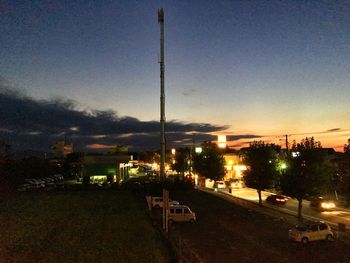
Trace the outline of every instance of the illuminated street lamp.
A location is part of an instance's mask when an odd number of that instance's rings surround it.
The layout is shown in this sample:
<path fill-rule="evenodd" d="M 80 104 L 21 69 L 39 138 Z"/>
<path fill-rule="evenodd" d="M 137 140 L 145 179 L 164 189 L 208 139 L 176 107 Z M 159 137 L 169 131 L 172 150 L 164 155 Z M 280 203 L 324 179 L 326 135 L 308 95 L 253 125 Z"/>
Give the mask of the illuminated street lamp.
<path fill-rule="evenodd" d="M 202 147 L 195 147 L 195 153 L 199 154 L 202 153 Z"/>
<path fill-rule="evenodd" d="M 172 157 L 173 155 L 172 160 L 172 164 L 175 164 L 176 162 L 175 158 L 176 150 L 177 149 L 173 148 L 171 150 Z"/>
<path fill-rule="evenodd" d="M 287 168 L 287 164 L 284 162 L 282 162 L 281 165 L 281 169 L 285 170 Z"/>
<path fill-rule="evenodd" d="M 226 135 L 218 135 L 218 147 L 221 148 L 226 148 Z"/>
<path fill-rule="evenodd" d="M 277 168 L 280 172 L 284 173 L 285 171 L 288 167 L 286 162 L 282 160 L 281 160 L 279 161 L 278 161 L 276 169 Z"/>

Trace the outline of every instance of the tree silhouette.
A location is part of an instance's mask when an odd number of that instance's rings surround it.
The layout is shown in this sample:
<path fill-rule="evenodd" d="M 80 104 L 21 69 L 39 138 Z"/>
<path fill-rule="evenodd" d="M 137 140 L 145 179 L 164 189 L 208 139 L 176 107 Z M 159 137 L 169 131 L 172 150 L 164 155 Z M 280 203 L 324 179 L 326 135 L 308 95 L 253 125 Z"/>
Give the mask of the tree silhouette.
<path fill-rule="evenodd" d="M 194 154 L 193 161 L 193 168 L 195 172 L 204 177 L 212 180 L 217 181 L 222 180 L 225 174 L 224 167 L 225 161 L 220 149 L 218 148 L 216 144 L 209 142 L 205 142 L 201 144 L 202 148 L 202 152 L 198 154 Z"/>
<path fill-rule="evenodd" d="M 183 178 L 184 174 L 184 173 L 190 169 L 190 164 L 189 164 L 191 156 L 190 155 L 190 149 L 188 148 L 180 148 L 178 149 L 177 150 L 174 159 L 174 161 L 176 162 L 172 163 L 172 169 L 176 171 L 182 175 Z"/>
<path fill-rule="evenodd" d="M 276 167 L 278 152 L 280 151 L 280 147 L 276 145 L 266 143 L 262 141 L 254 141 L 246 151 L 244 155 L 244 162 L 248 168 L 244 173 L 244 179 L 245 183 L 248 187 L 256 189 L 258 193 L 259 199 L 259 205 L 262 206 L 261 191 L 273 187 L 278 174 Z"/>
<path fill-rule="evenodd" d="M 345 197 L 347 206 L 350 206 L 350 139 L 348 139 L 347 144 L 344 145 L 344 153 L 342 157 L 342 161 L 338 171 L 341 177 L 339 185 L 339 189 L 342 195 Z"/>
<path fill-rule="evenodd" d="M 10 167 L 13 157 L 11 153 L 11 147 L 9 144 L 2 140 L 0 140 L 0 192 L 8 192 L 12 187 Z"/>
<path fill-rule="evenodd" d="M 349 137 L 347 144 L 344 145 L 344 153 L 350 153 L 350 139 Z"/>
<path fill-rule="evenodd" d="M 287 195 L 297 199 L 298 201 L 298 218 L 302 220 L 302 202 L 305 197 L 323 194 L 327 192 L 331 184 L 331 180 L 335 171 L 328 158 L 326 152 L 322 150 L 321 143 L 314 141 L 313 137 L 309 138 L 307 137 L 299 143 L 293 142 L 292 151 L 296 153 L 294 157 L 290 157 L 288 161 L 288 168 L 283 176 L 281 184 L 282 192 Z"/>

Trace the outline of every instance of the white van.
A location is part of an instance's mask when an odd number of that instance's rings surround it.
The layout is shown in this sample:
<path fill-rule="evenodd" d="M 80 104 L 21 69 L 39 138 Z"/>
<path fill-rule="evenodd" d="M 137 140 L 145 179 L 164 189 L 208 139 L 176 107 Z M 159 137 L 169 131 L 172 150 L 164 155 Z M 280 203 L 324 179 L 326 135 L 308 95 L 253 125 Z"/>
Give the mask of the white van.
<path fill-rule="evenodd" d="M 161 197 L 152 197 L 152 207 L 159 208 L 163 208 L 163 198 Z M 172 205 L 179 205 L 179 202 L 174 200 L 171 200 L 170 198 L 169 202 L 169 206 Z"/>
<path fill-rule="evenodd" d="M 188 206 L 182 205 L 170 205 L 169 208 L 168 217 L 168 221 L 169 223 L 176 222 L 194 222 L 196 221 L 196 217 L 194 212 L 192 212 L 190 208 Z"/>

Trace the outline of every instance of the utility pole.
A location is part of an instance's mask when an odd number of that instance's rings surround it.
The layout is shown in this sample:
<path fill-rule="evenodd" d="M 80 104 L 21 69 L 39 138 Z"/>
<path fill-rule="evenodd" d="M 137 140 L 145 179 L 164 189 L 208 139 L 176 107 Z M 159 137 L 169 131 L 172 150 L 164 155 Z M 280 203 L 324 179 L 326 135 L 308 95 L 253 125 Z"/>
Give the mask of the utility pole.
<path fill-rule="evenodd" d="M 192 136 L 192 145 L 190 151 L 190 167 L 189 174 L 190 172 L 190 177 L 192 177 L 193 167 L 193 161 L 195 149 L 195 133 L 193 133 Z"/>
<path fill-rule="evenodd" d="M 288 138 L 288 134 L 285 135 L 286 139 L 285 138 L 286 142 L 286 151 L 287 157 L 289 155 L 289 151 Z"/>
<path fill-rule="evenodd" d="M 164 80 L 164 13 L 163 8 L 159 9 L 158 10 L 158 22 L 160 25 L 160 62 L 159 60 L 160 66 L 160 177 L 163 181 L 165 178 L 165 103 Z"/>

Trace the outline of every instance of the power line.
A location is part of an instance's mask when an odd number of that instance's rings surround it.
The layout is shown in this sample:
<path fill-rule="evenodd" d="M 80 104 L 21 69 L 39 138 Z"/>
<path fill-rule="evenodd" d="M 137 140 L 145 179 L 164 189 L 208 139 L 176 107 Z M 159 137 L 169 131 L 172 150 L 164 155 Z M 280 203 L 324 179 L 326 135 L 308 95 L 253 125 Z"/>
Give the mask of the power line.
<path fill-rule="evenodd" d="M 291 136 L 301 136 L 306 135 L 323 134 L 328 134 L 337 133 L 346 132 L 350 132 L 350 129 L 346 129 L 348 130 L 343 130 L 325 131 L 312 132 L 298 133 L 283 134 L 267 135 L 262 135 L 259 137 L 264 138 L 269 138 L 273 137 L 278 138 L 282 138 L 286 136 L 286 135 Z"/>

